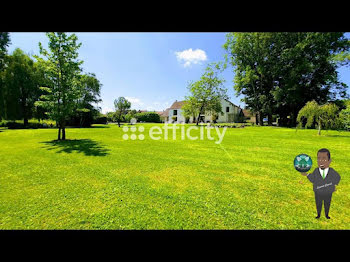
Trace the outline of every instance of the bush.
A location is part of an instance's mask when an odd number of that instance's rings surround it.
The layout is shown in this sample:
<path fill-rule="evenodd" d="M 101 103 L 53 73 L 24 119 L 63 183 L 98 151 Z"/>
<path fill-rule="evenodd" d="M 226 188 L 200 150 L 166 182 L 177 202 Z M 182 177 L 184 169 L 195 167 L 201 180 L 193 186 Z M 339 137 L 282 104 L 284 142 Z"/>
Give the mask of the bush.
<path fill-rule="evenodd" d="M 21 129 L 25 128 L 23 123 L 13 122 L 7 122 L 6 126 L 10 129 Z"/>
<path fill-rule="evenodd" d="M 139 123 L 140 121 L 144 122 L 147 122 L 160 123 L 161 121 L 159 114 L 158 114 L 154 112 L 144 112 L 142 113 L 137 113 L 135 116 L 135 117 Z"/>
<path fill-rule="evenodd" d="M 52 128 L 54 126 L 52 123 L 47 123 L 43 122 L 42 123 L 34 122 L 30 121 L 27 126 L 26 125 L 25 127 L 23 122 L 15 121 L 10 121 L 2 120 L 4 121 L 0 122 L 0 127 L 8 127 L 8 129 L 32 129 L 43 128 L 47 128 L 51 127 L 51 124 L 52 124 Z"/>
<path fill-rule="evenodd" d="M 350 103 L 347 103 L 347 107 L 340 112 L 339 117 L 339 125 L 340 129 L 349 130 L 350 130 Z"/>
<path fill-rule="evenodd" d="M 96 118 L 93 122 L 95 124 L 107 124 L 107 117 L 105 116 L 100 116 Z"/>
<path fill-rule="evenodd" d="M 133 115 L 128 113 L 129 114 L 127 114 L 123 116 L 124 120 L 126 123 L 130 123 L 130 122 L 133 117 Z"/>

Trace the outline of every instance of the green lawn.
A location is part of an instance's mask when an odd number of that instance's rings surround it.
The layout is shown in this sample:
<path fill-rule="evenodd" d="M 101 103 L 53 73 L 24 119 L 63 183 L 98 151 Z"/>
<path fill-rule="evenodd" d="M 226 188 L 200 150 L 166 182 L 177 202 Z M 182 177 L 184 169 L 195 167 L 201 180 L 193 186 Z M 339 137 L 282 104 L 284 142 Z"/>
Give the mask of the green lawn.
<path fill-rule="evenodd" d="M 122 140 L 123 130 L 115 125 L 99 125 L 85 129 L 71 128 L 67 130 L 67 137 L 70 141 L 56 142 L 57 129 L 14 130 L 0 129 L 0 229 L 350 229 L 350 132 L 328 131 L 317 137 L 317 130 L 300 130 L 272 127 L 228 128 L 221 146 L 209 140 L 151 140 L 146 133 L 152 124 L 137 124 L 145 126 L 145 140 Z M 341 175 L 341 181 L 333 197 L 330 212 L 331 220 L 324 219 L 324 210 L 320 219 L 315 220 L 316 210 L 311 182 L 294 170 L 293 159 L 299 153 L 309 154 L 313 159 L 315 169 L 316 151 L 323 147 L 329 148 L 333 159 L 331 166 Z"/>

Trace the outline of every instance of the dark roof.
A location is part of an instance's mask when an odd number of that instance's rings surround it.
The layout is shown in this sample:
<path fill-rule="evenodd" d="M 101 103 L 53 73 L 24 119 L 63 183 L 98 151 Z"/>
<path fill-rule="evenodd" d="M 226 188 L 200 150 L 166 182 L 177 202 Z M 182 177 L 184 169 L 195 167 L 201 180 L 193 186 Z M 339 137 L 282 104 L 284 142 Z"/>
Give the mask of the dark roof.
<path fill-rule="evenodd" d="M 185 102 L 186 101 L 175 101 L 169 109 L 181 109 Z"/>
<path fill-rule="evenodd" d="M 167 109 L 161 112 L 160 115 L 161 116 L 163 117 L 167 117 L 169 113 L 170 108 L 167 108 Z"/>

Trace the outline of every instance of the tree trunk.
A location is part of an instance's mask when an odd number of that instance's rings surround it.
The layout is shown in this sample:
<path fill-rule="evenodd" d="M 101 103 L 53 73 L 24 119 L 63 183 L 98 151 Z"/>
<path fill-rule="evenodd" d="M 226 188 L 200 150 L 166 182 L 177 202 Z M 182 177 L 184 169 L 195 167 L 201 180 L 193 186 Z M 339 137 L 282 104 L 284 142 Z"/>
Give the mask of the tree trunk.
<path fill-rule="evenodd" d="M 321 120 L 319 120 L 318 129 L 318 135 L 321 135 Z"/>
<path fill-rule="evenodd" d="M 118 127 L 120 127 L 120 121 L 118 119 Z"/>
<path fill-rule="evenodd" d="M 28 126 L 28 118 L 26 117 L 24 117 L 24 125 L 25 127 Z"/>
<path fill-rule="evenodd" d="M 258 117 L 258 124 L 259 126 L 263 126 L 263 117 L 261 112 L 259 111 L 257 115 Z"/>
<path fill-rule="evenodd" d="M 66 125 L 65 120 L 63 120 L 62 125 L 62 140 L 66 140 L 65 123 Z"/>
<path fill-rule="evenodd" d="M 272 126 L 272 114 L 270 113 L 268 113 L 268 125 L 271 126 Z"/>
<path fill-rule="evenodd" d="M 28 116 L 27 112 L 26 99 L 22 97 L 22 103 L 21 101 L 22 107 L 23 116 L 24 122 L 24 126 L 25 128 L 28 124 Z"/>
<path fill-rule="evenodd" d="M 296 115 L 293 111 L 290 115 L 290 126 L 288 127 L 295 127 L 296 125 L 296 116 L 295 118 Z"/>
<path fill-rule="evenodd" d="M 197 118 L 196 125 L 198 126 L 200 116 L 203 109 L 203 105 L 202 105 Z"/>
<path fill-rule="evenodd" d="M 59 127 L 58 134 L 58 140 L 61 140 L 61 127 Z"/>

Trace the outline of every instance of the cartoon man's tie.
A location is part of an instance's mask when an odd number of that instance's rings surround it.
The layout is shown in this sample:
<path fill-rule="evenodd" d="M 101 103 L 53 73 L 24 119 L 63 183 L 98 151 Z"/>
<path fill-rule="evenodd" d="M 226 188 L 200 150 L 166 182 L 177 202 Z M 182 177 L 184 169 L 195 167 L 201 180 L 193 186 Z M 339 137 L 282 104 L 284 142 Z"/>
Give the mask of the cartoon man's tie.
<path fill-rule="evenodd" d="M 322 174 L 323 179 L 325 179 L 325 170 L 321 170 L 323 171 Z"/>

